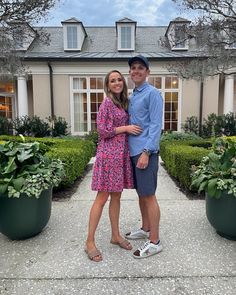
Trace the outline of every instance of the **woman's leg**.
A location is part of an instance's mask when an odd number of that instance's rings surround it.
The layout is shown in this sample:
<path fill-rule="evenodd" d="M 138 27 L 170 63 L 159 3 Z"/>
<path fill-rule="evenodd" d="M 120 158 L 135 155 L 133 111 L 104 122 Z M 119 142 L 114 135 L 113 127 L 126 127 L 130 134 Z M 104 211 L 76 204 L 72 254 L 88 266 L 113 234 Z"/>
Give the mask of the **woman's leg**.
<path fill-rule="evenodd" d="M 120 208 L 120 204 L 121 192 L 112 192 L 111 194 L 111 198 L 109 206 L 109 214 L 111 226 L 111 232 L 112 230 L 111 237 L 111 242 L 115 244 L 119 244 L 122 248 L 124 248 L 128 250 L 131 250 L 132 248 L 131 244 L 127 241 L 124 242 L 124 238 L 120 235 L 119 224 Z"/>
<path fill-rule="evenodd" d="M 88 230 L 88 234 L 86 242 L 86 250 L 89 252 L 96 250 L 95 237 L 95 233 L 100 219 L 102 214 L 103 208 L 109 196 L 109 192 L 98 192 L 95 200 L 91 208 L 90 213 Z M 93 261 L 98 261 L 102 260 L 102 259 L 101 255 L 99 255 L 94 257 Z"/>

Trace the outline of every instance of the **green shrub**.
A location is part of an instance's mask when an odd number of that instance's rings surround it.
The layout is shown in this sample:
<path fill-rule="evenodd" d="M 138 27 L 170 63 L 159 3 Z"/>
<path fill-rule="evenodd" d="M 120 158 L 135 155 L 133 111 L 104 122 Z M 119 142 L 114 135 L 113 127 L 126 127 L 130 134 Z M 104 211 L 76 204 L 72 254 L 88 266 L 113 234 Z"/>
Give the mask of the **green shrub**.
<path fill-rule="evenodd" d="M 12 134 L 12 122 L 8 119 L 4 117 L 0 116 L 0 135 L 5 135 L 3 134 L 7 135 Z"/>
<path fill-rule="evenodd" d="M 49 136 L 51 131 L 50 132 L 50 127 L 48 123 L 43 121 L 40 117 L 36 116 L 31 117 L 26 115 L 26 116 L 19 117 L 14 120 L 13 121 L 13 128 L 16 132 L 16 136 L 17 135 L 21 134 L 25 136 L 42 137 Z"/>
<path fill-rule="evenodd" d="M 92 141 L 97 147 L 98 144 L 99 136 L 97 131 L 95 130 L 90 131 L 88 134 L 85 135 L 85 139 L 88 140 Z"/>
<path fill-rule="evenodd" d="M 161 137 L 161 141 L 165 140 L 169 141 L 174 140 L 198 140 L 202 138 L 192 132 L 181 132 L 173 131 L 175 132 L 167 133 L 163 133 Z"/>
<path fill-rule="evenodd" d="M 59 158 L 65 165 L 64 167 L 66 176 L 61 183 L 61 187 L 65 187 L 71 185 L 78 177 L 82 176 L 85 169 L 90 159 L 94 153 L 95 147 L 91 141 L 81 140 L 76 141 L 74 140 L 71 141 L 69 140 L 60 142 L 50 149 L 46 154 L 51 158 Z"/>
<path fill-rule="evenodd" d="M 199 134 L 199 125 L 198 118 L 195 116 L 190 116 L 192 117 L 187 117 L 186 121 L 185 122 L 182 126 L 182 129 L 187 133 L 193 133 L 197 135 Z"/>
<path fill-rule="evenodd" d="M 66 136 L 68 133 L 68 124 L 65 119 L 59 116 L 60 117 L 55 117 L 53 121 L 51 117 L 48 117 L 47 119 L 52 126 L 51 133 L 52 136 L 55 137 L 62 136 Z"/>
<path fill-rule="evenodd" d="M 178 180 L 181 186 L 189 190 L 196 191 L 190 188 L 191 184 L 191 180 L 192 168 L 193 165 L 198 165 L 203 157 L 209 153 L 208 149 L 212 144 L 210 140 L 207 141 L 201 140 L 184 141 L 176 140 L 168 141 L 163 139 L 160 144 L 160 154 L 162 159 L 169 174 Z"/>

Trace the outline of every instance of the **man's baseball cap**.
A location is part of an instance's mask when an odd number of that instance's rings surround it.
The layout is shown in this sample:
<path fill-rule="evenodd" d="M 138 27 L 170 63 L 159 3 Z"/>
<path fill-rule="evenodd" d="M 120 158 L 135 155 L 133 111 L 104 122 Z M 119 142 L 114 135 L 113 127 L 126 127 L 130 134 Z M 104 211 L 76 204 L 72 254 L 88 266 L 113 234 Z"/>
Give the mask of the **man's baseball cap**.
<path fill-rule="evenodd" d="M 129 59 L 128 62 L 129 66 L 133 65 L 131 64 L 137 61 L 141 63 L 148 69 L 149 69 L 149 62 L 147 58 L 141 55 L 136 55 L 138 56 L 135 56 Z"/>

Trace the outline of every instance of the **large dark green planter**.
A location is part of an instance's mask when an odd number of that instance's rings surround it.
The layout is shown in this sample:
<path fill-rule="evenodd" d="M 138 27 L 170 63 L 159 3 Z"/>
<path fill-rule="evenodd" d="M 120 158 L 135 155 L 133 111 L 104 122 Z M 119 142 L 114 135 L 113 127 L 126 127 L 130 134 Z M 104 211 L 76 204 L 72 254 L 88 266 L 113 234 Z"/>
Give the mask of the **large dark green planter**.
<path fill-rule="evenodd" d="M 236 199 L 233 195 L 229 195 L 225 192 L 224 191 L 219 199 L 213 198 L 215 197 L 210 197 L 206 194 L 206 214 L 208 219 L 210 223 L 215 229 L 218 234 L 228 239 L 232 240 L 236 240 Z"/>
<path fill-rule="evenodd" d="M 19 198 L 9 198 L 5 195 L 0 197 L 0 232 L 5 235 L 9 238 L 13 240 L 17 240 L 29 238 L 34 236 L 41 232 L 48 222 L 51 214 L 52 194 L 52 190 L 51 188 L 42 192 L 39 198 L 31 197 L 22 194 Z"/>

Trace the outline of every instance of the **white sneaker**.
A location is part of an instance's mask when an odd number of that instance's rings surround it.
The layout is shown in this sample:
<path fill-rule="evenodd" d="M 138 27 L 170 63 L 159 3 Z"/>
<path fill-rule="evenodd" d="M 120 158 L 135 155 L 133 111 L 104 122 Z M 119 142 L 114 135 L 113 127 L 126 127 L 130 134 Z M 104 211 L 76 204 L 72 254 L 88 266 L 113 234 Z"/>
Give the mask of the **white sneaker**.
<path fill-rule="evenodd" d="M 141 239 L 145 239 L 149 238 L 149 232 L 147 232 L 140 228 L 141 229 L 135 230 L 125 234 L 125 237 L 128 239 L 132 240 Z"/>
<path fill-rule="evenodd" d="M 136 250 L 133 254 L 133 257 L 136 258 L 141 259 L 139 258 L 144 258 L 157 254 L 162 251 L 163 248 L 160 241 L 156 244 L 152 243 L 149 239 L 148 241 L 146 241 L 144 245 Z"/>

